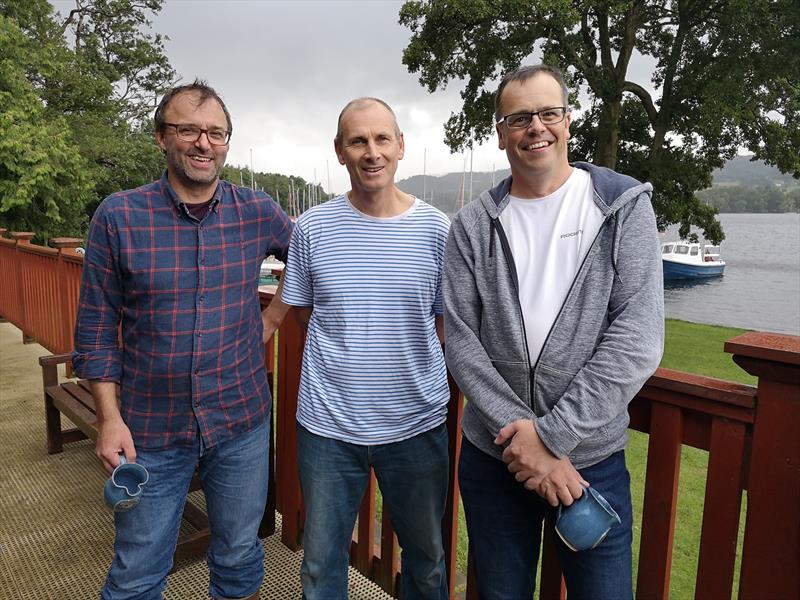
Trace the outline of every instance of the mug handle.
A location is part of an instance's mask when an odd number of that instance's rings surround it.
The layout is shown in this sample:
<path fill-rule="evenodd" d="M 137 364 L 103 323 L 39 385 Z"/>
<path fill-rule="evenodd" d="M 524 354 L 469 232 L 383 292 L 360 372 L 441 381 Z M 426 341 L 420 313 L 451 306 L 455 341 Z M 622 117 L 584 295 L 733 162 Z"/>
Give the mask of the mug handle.
<path fill-rule="evenodd" d="M 118 454 L 119 462 L 119 466 L 120 466 L 127 463 L 128 462 L 126 458 L 125 457 L 124 453 L 120 453 Z"/>
<path fill-rule="evenodd" d="M 586 495 L 590 493 L 589 490 L 589 486 L 582 486 L 583 489 L 581 497 L 573 501 L 573 505 L 583 499 Z M 560 502 L 559 502 L 556 519 L 558 520 L 560 518 L 564 505 Z"/>

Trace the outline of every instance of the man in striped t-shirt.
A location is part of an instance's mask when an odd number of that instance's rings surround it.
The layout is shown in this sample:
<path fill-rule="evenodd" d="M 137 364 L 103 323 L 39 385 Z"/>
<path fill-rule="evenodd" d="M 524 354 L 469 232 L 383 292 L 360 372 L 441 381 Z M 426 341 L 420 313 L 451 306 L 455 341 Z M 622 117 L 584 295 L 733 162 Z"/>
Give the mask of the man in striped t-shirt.
<path fill-rule="evenodd" d="M 339 161 L 348 168 L 352 190 L 301 215 L 294 231 L 284 281 L 283 302 L 299 307 L 307 329 L 298 406 L 298 463 L 307 516 L 304 531 L 304 561 L 300 572 L 306 600 L 347 598 L 348 553 L 359 504 L 373 467 L 402 549 L 402 597 L 434 599 L 447 598 L 441 523 L 447 491 L 448 455 L 445 422 L 448 393 L 446 370 L 440 343 L 443 307 L 441 289 L 443 256 L 449 223 L 444 213 L 398 189 L 393 181 L 399 160 L 403 157 L 404 142 L 392 109 L 381 100 L 362 97 L 347 104 L 340 115 L 334 144 Z"/>

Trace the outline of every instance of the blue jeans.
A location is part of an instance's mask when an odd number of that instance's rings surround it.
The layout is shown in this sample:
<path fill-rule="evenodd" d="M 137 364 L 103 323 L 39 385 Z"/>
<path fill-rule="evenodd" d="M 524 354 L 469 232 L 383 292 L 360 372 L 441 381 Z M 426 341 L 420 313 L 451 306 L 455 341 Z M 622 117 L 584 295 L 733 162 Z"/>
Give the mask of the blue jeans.
<path fill-rule="evenodd" d="M 373 468 L 401 548 L 401 597 L 405 599 L 445 600 L 448 596 L 441 529 L 448 484 L 448 442 L 446 426 L 442 425 L 402 442 L 368 446 L 356 445 L 316 435 L 298 424 L 298 463 L 306 514 L 303 539 L 304 557 L 301 569 L 303 596 L 308 600 L 347 600 L 349 549 L 358 509 Z"/>
<path fill-rule="evenodd" d="M 463 438 L 459 467 L 459 483 L 465 514 L 479 598 L 483 600 L 530 600 L 534 591 L 543 520 L 547 511 L 556 511 L 534 492 L 528 491 L 516 481 L 503 462 L 488 455 Z M 631 561 L 632 515 L 629 474 L 625 465 L 624 451 L 620 451 L 595 465 L 579 470 L 582 476 L 605 497 L 620 516 L 622 524 L 614 525 L 602 543 L 594 549 L 574 553 L 555 535 L 560 564 L 565 577 L 569 599 L 620 600 L 632 598 L 632 566 Z"/>
<path fill-rule="evenodd" d="M 137 449 L 137 461 L 148 469 L 150 478 L 137 507 L 127 512 L 115 513 L 115 555 L 101 595 L 104 600 L 160 600 L 172 562 L 183 509 L 192 475 L 199 460 L 199 475 L 202 481 L 211 531 L 211 540 L 207 558 L 210 574 L 209 592 L 212 597 L 243 598 L 257 591 L 263 579 L 263 549 L 257 533 L 266 503 L 268 480 L 268 445 L 269 421 L 255 429 L 203 452 L 199 443 L 193 447 L 176 447 L 159 450 Z"/>

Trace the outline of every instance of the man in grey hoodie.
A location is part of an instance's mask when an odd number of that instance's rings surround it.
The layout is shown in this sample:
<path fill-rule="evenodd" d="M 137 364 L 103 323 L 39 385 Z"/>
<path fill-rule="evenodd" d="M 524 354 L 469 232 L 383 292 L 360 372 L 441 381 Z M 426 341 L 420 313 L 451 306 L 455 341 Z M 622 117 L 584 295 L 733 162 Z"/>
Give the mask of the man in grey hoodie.
<path fill-rule="evenodd" d="M 575 553 L 560 539 L 556 540 L 570 598 L 631 598 L 631 485 L 624 458 L 628 421 L 627 405 L 658 365 L 663 351 L 664 326 L 662 276 L 658 234 L 651 202 L 652 185 L 585 163 L 569 164 L 567 153 L 570 119 L 567 90 L 558 68 L 540 65 L 520 68 L 504 77 L 495 96 L 498 143 L 509 159 L 512 175 L 462 209 L 453 220 L 446 249 L 444 276 L 446 354 L 448 367 L 468 400 L 464 413 L 459 478 L 480 599 L 530 598 L 534 590 L 543 518 L 560 503 L 569 507 L 589 484 L 606 498 L 622 519 L 596 548 Z"/>

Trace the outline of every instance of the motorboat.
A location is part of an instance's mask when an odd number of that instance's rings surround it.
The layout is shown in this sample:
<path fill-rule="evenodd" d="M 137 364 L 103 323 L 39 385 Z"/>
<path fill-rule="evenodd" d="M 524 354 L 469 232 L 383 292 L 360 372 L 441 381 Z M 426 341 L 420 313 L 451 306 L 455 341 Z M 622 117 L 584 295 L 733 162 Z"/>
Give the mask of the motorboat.
<path fill-rule="evenodd" d="M 721 258 L 719 246 L 682 241 L 662 243 L 661 248 L 662 252 L 663 274 L 665 280 L 691 279 L 713 277 L 723 275 L 726 262 Z"/>

